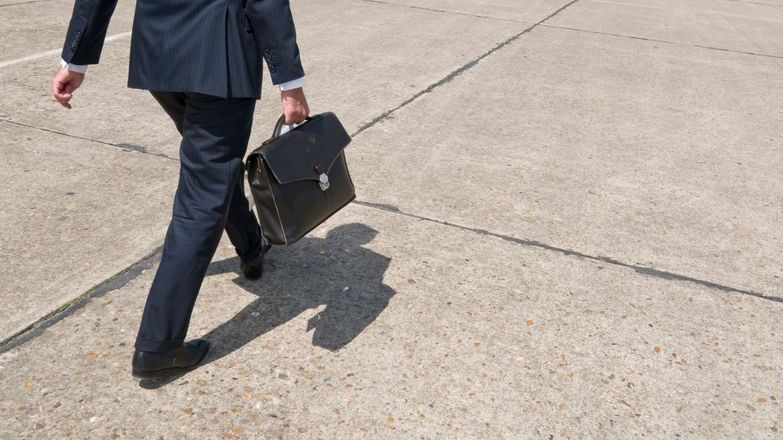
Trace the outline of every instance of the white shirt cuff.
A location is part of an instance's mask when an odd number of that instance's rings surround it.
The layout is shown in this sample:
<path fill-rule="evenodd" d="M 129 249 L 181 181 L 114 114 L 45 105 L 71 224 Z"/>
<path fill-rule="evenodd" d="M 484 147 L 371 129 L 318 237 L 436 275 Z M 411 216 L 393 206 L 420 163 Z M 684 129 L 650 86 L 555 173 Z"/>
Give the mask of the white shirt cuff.
<path fill-rule="evenodd" d="M 304 83 L 304 77 L 301 77 L 290 81 L 279 84 L 280 91 L 284 91 L 291 90 L 303 87 Z"/>
<path fill-rule="evenodd" d="M 84 74 L 86 71 L 88 67 L 88 65 L 77 65 L 68 63 L 62 59 L 60 61 L 61 67 L 66 69 L 72 72 L 80 73 Z"/>

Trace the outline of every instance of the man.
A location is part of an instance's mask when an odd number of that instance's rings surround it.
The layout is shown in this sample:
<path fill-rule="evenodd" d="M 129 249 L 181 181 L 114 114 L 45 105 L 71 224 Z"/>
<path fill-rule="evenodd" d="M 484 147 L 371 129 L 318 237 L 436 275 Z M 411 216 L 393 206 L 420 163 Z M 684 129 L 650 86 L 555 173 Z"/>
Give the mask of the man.
<path fill-rule="evenodd" d="M 258 279 L 262 275 L 265 247 L 257 220 L 244 194 L 243 161 L 251 129 L 255 101 L 260 98 L 261 78 L 261 58 L 265 59 L 273 83 L 279 85 L 286 124 L 301 123 L 310 112 L 302 89 L 304 73 L 300 60 L 294 25 L 288 0 L 137 0 L 131 43 L 128 87 L 148 90 L 171 118 L 181 135 L 179 180 L 160 264 L 148 296 L 135 345 L 132 367 L 133 376 L 152 377 L 195 367 L 202 361 L 210 346 L 204 339 L 184 342 L 192 310 L 205 273 L 225 229 L 240 258 L 242 272 L 248 279 Z M 74 92 L 83 82 L 87 65 L 98 63 L 109 21 L 118 0 L 76 0 L 62 53 L 61 68 L 53 79 L 52 98 L 69 110 Z"/>

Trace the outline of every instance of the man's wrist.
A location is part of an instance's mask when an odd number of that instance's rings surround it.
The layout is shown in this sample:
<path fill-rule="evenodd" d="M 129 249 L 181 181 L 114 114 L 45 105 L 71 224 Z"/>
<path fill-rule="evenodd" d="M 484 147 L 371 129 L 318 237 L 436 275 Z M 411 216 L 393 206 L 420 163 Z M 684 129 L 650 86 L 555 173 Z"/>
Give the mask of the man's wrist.
<path fill-rule="evenodd" d="M 67 62 L 63 59 L 60 60 L 61 67 L 68 70 L 72 72 L 84 74 L 87 71 L 88 65 L 76 65 Z"/>

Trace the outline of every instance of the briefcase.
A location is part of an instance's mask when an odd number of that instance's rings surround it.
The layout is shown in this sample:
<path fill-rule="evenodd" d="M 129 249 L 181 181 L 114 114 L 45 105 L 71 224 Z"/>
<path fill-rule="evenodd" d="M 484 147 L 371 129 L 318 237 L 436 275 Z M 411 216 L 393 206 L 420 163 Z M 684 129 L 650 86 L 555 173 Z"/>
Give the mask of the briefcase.
<path fill-rule="evenodd" d="M 263 235 L 270 244 L 291 245 L 327 219 L 355 198 L 355 189 L 349 173 L 343 150 L 352 140 L 334 113 L 327 112 L 309 117 L 301 124 L 284 134 L 280 135 L 284 120 L 283 115 L 276 123 L 272 137 L 249 154 L 245 164 L 252 196 L 255 203 Z"/>

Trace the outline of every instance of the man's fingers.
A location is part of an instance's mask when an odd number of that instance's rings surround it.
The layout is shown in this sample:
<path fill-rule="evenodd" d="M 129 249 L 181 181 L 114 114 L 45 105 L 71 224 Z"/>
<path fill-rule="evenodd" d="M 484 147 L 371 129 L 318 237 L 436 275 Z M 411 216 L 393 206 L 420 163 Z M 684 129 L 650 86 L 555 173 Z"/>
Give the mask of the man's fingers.
<path fill-rule="evenodd" d="M 72 109 L 72 105 L 69 102 L 71 97 L 69 94 L 67 97 L 63 95 L 58 95 L 52 94 L 52 96 L 53 100 L 57 102 L 64 107 L 68 109 Z"/>
<path fill-rule="evenodd" d="M 64 90 L 63 84 L 61 82 L 55 81 L 53 85 L 52 99 L 59 103 L 64 107 L 69 109 L 73 107 L 69 103 L 72 97 L 72 92 Z"/>
<path fill-rule="evenodd" d="M 71 93 L 55 91 L 52 95 L 55 100 L 59 102 L 65 102 L 69 101 L 72 97 Z"/>
<path fill-rule="evenodd" d="M 65 99 L 53 95 L 53 100 L 57 102 L 64 107 L 68 109 L 72 109 L 72 105 L 69 102 L 70 98 Z"/>
<path fill-rule="evenodd" d="M 52 96 L 58 95 L 62 93 L 62 83 L 56 80 L 54 80 L 52 84 Z"/>
<path fill-rule="evenodd" d="M 286 124 L 296 124 L 296 125 L 300 124 L 305 121 L 306 117 L 307 116 L 303 115 L 299 114 L 300 115 L 294 115 L 287 117 L 286 118 Z"/>

